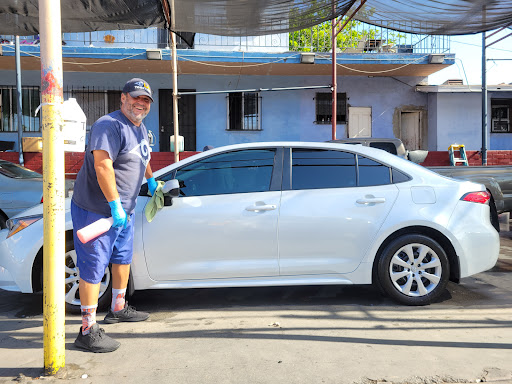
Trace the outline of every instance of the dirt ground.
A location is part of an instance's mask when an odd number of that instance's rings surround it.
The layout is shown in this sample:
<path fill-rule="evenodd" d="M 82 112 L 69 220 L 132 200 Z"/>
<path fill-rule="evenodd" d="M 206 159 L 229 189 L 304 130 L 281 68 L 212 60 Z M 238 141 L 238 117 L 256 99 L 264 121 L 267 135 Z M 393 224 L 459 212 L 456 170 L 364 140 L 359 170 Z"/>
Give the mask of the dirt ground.
<path fill-rule="evenodd" d="M 293 287 L 141 291 L 135 294 L 131 303 L 139 309 L 151 312 L 151 318 L 145 323 L 101 325 L 107 333 L 123 343 L 118 351 L 108 354 L 91 354 L 74 349 L 73 342 L 80 326 L 80 316 L 66 315 L 66 367 L 55 377 L 41 377 L 44 364 L 43 347 L 43 319 L 40 295 L 24 295 L 0 290 L 0 383 L 38 383 L 42 381 L 78 383 L 260 383 L 337 383 L 375 384 L 384 382 L 415 384 L 478 382 L 512 383 L 512 232 L 507 221 L 502 221 L 500 260 L 492 270 L 463 280 L 459 285 L 450 283 L 444 295 L 434 304 L 424 307 L 403 307 L 385 298 L 369 286 Z"/>

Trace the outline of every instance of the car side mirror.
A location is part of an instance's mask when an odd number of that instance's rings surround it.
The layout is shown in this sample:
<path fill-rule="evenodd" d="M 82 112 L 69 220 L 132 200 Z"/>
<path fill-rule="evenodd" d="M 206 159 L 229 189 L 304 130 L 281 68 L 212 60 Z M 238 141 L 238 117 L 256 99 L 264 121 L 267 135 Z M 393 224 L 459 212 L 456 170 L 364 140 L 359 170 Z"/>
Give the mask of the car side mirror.
<path fill-rule="evenodd" d="M 180 193 L 180 189 L 179 182 L 177 179 L 167 180 L 162 188 L 162 192 L 172 197 L 178 197 Z"/>

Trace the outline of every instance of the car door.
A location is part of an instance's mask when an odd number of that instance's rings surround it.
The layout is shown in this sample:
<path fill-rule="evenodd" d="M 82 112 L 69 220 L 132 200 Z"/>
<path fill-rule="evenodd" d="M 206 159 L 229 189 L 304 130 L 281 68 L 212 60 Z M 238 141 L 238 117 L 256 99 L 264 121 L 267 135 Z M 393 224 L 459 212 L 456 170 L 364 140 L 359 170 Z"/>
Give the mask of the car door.
<path fill-rule="evenodd" d="M 151 223 L 145 221 L 143 227 L 144 252 L 150 277 L 155 280 L 220 279 L 278 276 L 277 245 L 277 226 L 281 189 L 281 176 L 279 167 L 274 166 L 274 162 L 282 162 L 282 149 L 270 148 L 261 148 L 232 151 L 214 155 L 184 166 L 171 175 L 163 175 L 162 180 L 173 178 L 179 179 L 181 196 L 173 199 L 172 206 L 163 206 Z"/>
<path fill-rule="evenodd" d="M 279 227 L 279 259 L 281 275 L 332 274 L 348 273 L 356 269 L 360 263 L 397 198 L 399 190 L 391 182 L 391 168 L 372 160 L 344 151 L 294 148 L 289 154 L 291 159 L 284 158 L 284 164 L 290 164 L 292 170 L 284 172 Z"/>

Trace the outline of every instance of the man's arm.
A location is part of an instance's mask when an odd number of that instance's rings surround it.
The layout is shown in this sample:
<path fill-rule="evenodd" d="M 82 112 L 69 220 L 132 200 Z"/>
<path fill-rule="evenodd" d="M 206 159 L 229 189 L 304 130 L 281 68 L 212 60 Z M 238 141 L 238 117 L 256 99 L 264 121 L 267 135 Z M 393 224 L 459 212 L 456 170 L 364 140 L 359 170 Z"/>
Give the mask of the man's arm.
<path fill-rule="evenodd" d="M 94 166 L 99 186 L 108 202 L 119 199 L 119 194 L 117 190 L 115 177 L 115 173 L 113 167 L 113 163 L 109 156 L 108 152 L 101 150 L 93 150 Z"/>
<path fill-rule="evenodd" d="M 148 164 L 146 168 L 145 174 L 145 178 L 148 180 L 153 177 L 153 175 L 151 167 L 149 163 Z"/>

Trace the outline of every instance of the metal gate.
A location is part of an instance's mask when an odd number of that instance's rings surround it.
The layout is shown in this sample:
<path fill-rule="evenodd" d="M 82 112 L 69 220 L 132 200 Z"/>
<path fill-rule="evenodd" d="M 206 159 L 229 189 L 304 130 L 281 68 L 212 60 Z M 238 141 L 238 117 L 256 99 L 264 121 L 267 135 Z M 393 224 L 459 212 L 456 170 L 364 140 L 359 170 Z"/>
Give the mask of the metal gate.
<path fill-rule="evenodd" d="M 184 136 L 184 147 L 185 151 L 196 151 L 196 95 L 181 95 L 178 100 L 179 122 L 179 135 Z M 174 133 L 172 91 L 171 89 L 159 89 L 159 123 L 160 127 L 159 138 L 159 149 L 162 153 L 170 151 L 170 138 Z M 195 90 L 179 90 L 179 92 L 195 92 Z"/>

